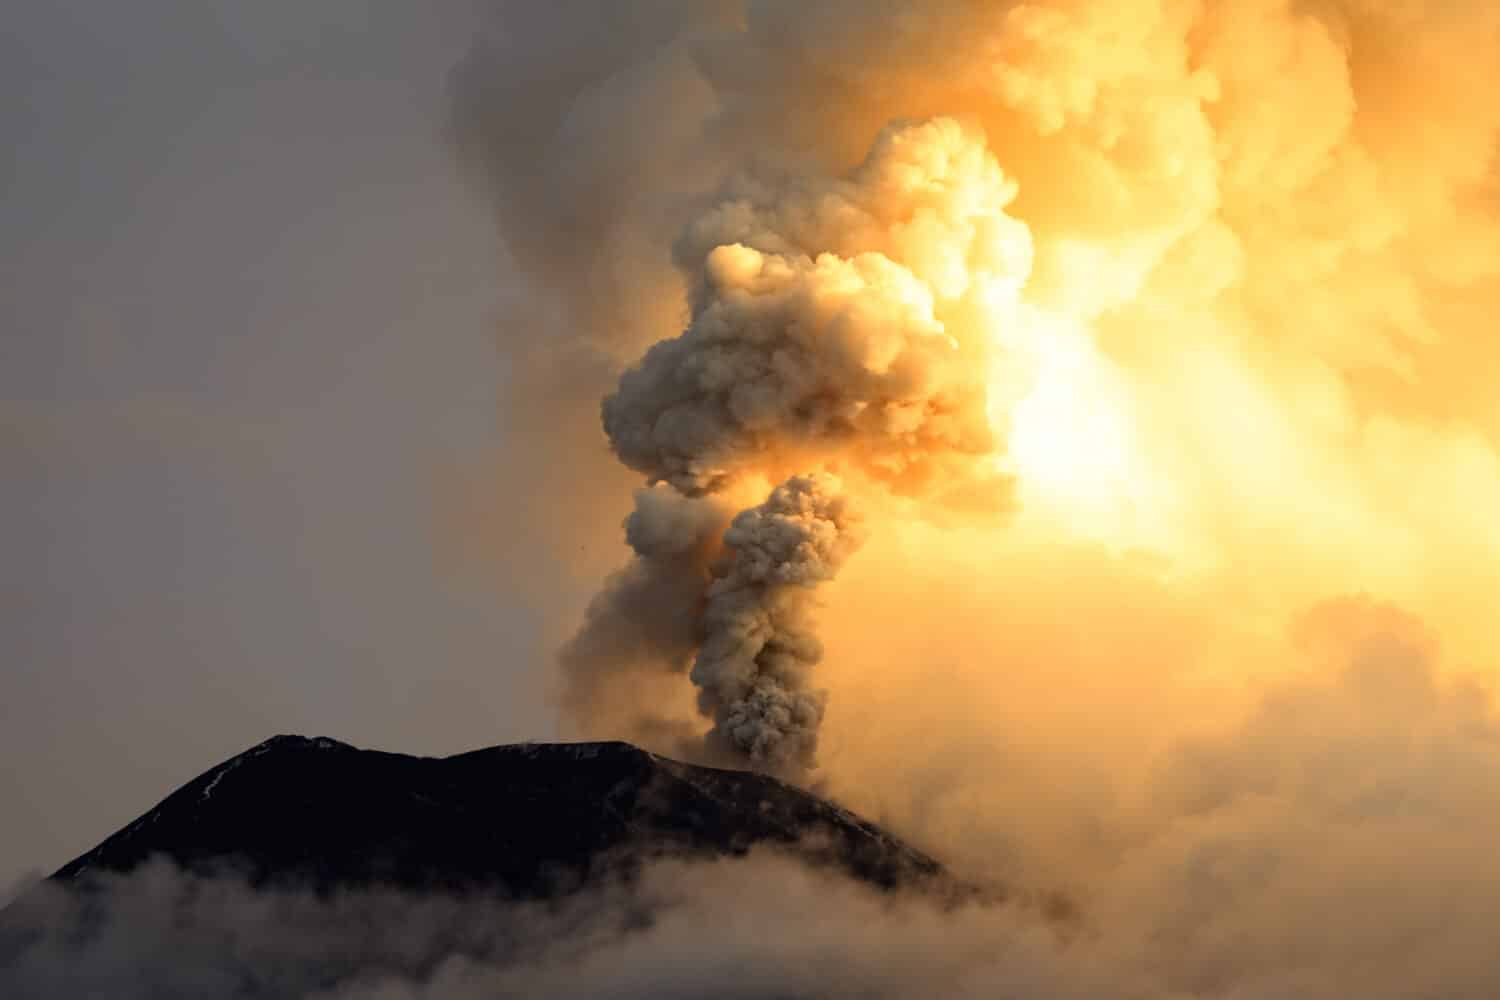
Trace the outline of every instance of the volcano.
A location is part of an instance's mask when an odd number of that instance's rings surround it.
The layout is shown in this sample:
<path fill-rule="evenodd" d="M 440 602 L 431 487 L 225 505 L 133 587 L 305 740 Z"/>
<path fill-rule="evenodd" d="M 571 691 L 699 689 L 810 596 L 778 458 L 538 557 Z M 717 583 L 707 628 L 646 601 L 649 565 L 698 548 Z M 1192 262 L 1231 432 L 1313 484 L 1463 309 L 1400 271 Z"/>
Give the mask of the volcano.
<path fill-rule="evenodd" d="M 301 885 L 322 891 L 379 885 L 420 892 L 493 893 L 520 900 L 555 897 L 602 879 L 627 875 L 642 862 L 661 857 L 722 858 L 769 848 L 882 888 L 953 885 L 940 863 L 839 806 L 765 774 L 700 767 L 658 756 L 623 742 L 501 745 L 437 759 L 354 748 L 336 740 L 283 735 L 272 738 L 212 768 L 52 876 L 53 881 L 85 887 L 95 874 L 129 871 L 161 857 L 190 872 L 235 874 L 255 885 Z"/>

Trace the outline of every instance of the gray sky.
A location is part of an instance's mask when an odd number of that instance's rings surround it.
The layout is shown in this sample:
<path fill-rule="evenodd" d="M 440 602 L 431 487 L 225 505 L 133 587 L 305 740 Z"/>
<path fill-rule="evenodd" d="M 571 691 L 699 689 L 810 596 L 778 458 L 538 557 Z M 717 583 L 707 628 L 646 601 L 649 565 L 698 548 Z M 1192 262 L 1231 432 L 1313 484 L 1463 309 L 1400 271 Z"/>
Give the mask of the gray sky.
<path fill-rule="evenodd" d="M 0 815 L 0 882 L 58 865 L 101 839 L 196 773 L 278 731 L 330 735 L 362 745 L 429 753 L 554 734 L 541 704 L 538 640 L 504 587 L 441 556 L 453 482 L 497 459 L 499 363 L 490 336 L 502 284 L 494 229 L 481 200 L 462 184 L 442 139 L 445 76 L 470 42 L 472 15 L 465 3 L 20 0 L 9 4 L 0 44 L 0 505 Z"/>

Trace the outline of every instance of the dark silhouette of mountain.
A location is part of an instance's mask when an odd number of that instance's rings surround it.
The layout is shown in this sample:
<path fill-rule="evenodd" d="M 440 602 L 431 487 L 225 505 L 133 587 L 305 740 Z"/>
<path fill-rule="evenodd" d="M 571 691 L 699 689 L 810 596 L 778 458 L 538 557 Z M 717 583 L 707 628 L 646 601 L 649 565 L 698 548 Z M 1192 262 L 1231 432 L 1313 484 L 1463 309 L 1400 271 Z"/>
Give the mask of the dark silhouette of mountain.
<path fill-rule="evenodd" d="M 524 899 L 560 894 L 604 876 L 626 874 L 644 858 L 665 855 L 699 857 L 740 855 L 755 847 L 772 847 L 880 886 L 954 887 L 937 862 L 836 805 L 767 775 L 694 766 L 657 756 L 622 742 L 502 745 L 444 758 L 424 758 L 355 748 L 330 739 L 278 735 L 189 781 L 149 812 L 57 872 L 52 879 L 84 886 L 90 872 L 129 871 L 152 857 L 165 856 L 189 871 L 234 871 L 256 884 L 293 884 L 325 889 L 378 885 L 421 891 L 493 892 Z"/>

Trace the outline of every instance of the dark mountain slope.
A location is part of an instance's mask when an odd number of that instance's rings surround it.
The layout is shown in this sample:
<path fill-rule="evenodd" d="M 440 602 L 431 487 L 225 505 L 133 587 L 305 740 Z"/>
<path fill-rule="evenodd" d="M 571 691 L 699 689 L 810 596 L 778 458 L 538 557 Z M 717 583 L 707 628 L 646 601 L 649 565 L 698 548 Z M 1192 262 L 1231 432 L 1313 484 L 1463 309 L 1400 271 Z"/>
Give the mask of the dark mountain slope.
<path fill-rule="evenodd" d="M 947 883 L 938 863 L 841 808 L 769 776 L 694 766 L 655 756 L 624 742 L 495 746 L 446 758 L 423 758 L 354 748 L 330 739 L 278 736 L 213 768 L 170 795 L 155 808 L 55 874 L 54 880 L 86 885 L 89 872 L 130 870 L 151 857 L 164 855 L 190 871 L 232 869 L 258 884 L 297 884 L 326 889 L 380 884 L 420 891 L 485 891 L 525 898 L 548 897 L 660 853 L 698 857 L 742 854 L 756 845 L 775 847 L 881 886 Z"/>

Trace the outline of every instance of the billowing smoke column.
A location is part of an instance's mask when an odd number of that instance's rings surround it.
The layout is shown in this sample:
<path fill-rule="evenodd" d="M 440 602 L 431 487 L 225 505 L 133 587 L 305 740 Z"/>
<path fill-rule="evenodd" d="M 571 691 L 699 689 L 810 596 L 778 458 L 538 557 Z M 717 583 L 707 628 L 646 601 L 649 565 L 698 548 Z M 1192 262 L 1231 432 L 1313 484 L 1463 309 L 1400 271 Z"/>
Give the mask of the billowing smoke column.
<path fill-rule="evenodd" d="M 1006 305 L 1030 269 L 1030 234 L 1002 211 L 1016 194 L 976 133 L 951 120 L 942 119 L 883 131 L 866 161 L 845 180 L 811 180 L 795 176 L 746 176 L 731 185 L 722 201 L 690 226 L 675 251 L 690 285 L 691 322 L 681 336 L 655 344 L 603 404 L 604 427 L 623 463 L 690 496 L 716 492 L 741 474 L 836 460 L 903 493 L 929 495 L 984 477 L 973 461 L 996 447 L 985 407 L 991 335 L 974 316 Z"/>
<path fill-rule="evenodd" d="M 859 523 L 835 478 L 826 475 L 798 476 L 777 487 L 765 502 L 737 515 L 723 538 L 730 552 L 710 588 L 704 616 L 704 639 L 690 676 L 701 689 L 700 703 L 716 722 L 709 741 L 780 769 L 811 766 L 824 709 L 824 694 L 809 687 L 810 672 L 822 656 L 822 647 L 808 620 L 808 588 L 832 578 L 861 540 Z"/>
<path fill-rule="evenodd" d="M 652 486 L 631 533 L 650 545 L 601 593 L 563 663 L 564 724 L 579 736 L 621 735 L 682 754 L 703 746 L 688 675 L 707 634 L 708 590 L 728 568 L 725 526 L 794 474 L 833 471 L 860 505 L 870 538 L 840 570 L 816 623 L 829 655 L 802 675 L 831 694 L 819 734 L 823 788 L 939 852 L 957 871 L 986 870 L 1008 884 L 1074 889 L 1090 931 L 1069 943 L 1055 976 L 1028 972 L 1026 935 L 910 929 L 809 962 L 808 933 L 876 923 L 805 896 L 763 926 L 787 945 L 747 963 L 741 950 L 710 969 L 856 968 L 862 958 L 890 959 L 872 995 L 1500 997 L 1489 929 L 1500 921 L 1500 875 L 1489 834 L 1500 816 L 1500 726 L 1493 697 L 1500 655 L 1500 391 L 1500 102 L 1475 97 L 1500 91 L 1500 3 L 1404 0 L 556 0 L 511 3 L 459 75 L 458 132 L 494 197 L 518 290 L 506 337 L 510 450 L 488 515 L 519 582 L 564 576 L 537 605 L 565 623 L 576 614 L 572 572 L 599 575 L 634 479 L 601 447 L 591 409 L 643 353 L 609 405 L 615 453 Z M 988 500 L 978 386 L 990 333 L 1006 344 L 989 402 L 1016 478 L 1016 519 L 967 514 L 967 499 Z M 954 944 L 1020 980 L 964 972 L 915 982 L 901 977 Z M 690 911 L 666 955 L 704 954 L 704 917 Z M 765 994 L 858 993 L 846 983 L 800 982 Z M 1432 635 L 1412 641 L 1410 625 L 1350 594 L 1398 605 Z M 1024 276 L 1024 309 L 1013 326 L 1005 305 Z M 736 890 L 732 920 L 743 920 L 756 893 Z M 796 169 L 743 171 L 749 154 Z"/>
<path fill-rule="evenodd" d="M 990 328 L 1012 302 L 1030 266 L 1029 233 L 1002 210 L 1015 194 L 976 132 L 951 119 L 889 127 L 857 170 L 841 180 L 766 173 L 742 176 L 679 239 L 675 256 L 689 283 L 691 319 L 682 334 L 652 346 L 602 404 L 603 425 L 618 458 L 689 505 L 784 479 L 763 503 L 739 513 L 721 539 L 727 550 L 707 573 L 703 517 L 686 517 L 656 489 L 641 492 L 627 531 L 637 562 L 609 585 L 564 657 L 575 669 L 606 669 L 619 657 L 597 634 L 616 630 L 623 613 L 676 624 L 637 627 L 657 639 L 661 667 L 681 670 L 686 642 L 698 644 L 690 679 L 700 688 L 699 706 L 714 720 L 708 743 L 771 769 L 793 772 L 812 768 L 824 697 L 810 680 L 822 650 L 809 621 L 812 589 L 831 578 L 861 540 L 851 502 L 839 479 L 945 503 L 1004 505 L 1005 482 L 986 459 L 997 447 L 987 414 Z M 694 592 L 699 596 L 696 635 L 683 633 Z M 652 603 L 639 595 L 666 588 L 675 596 Z M 586 648 L 600 651 L 580 668 L 577 654 Z"/>

